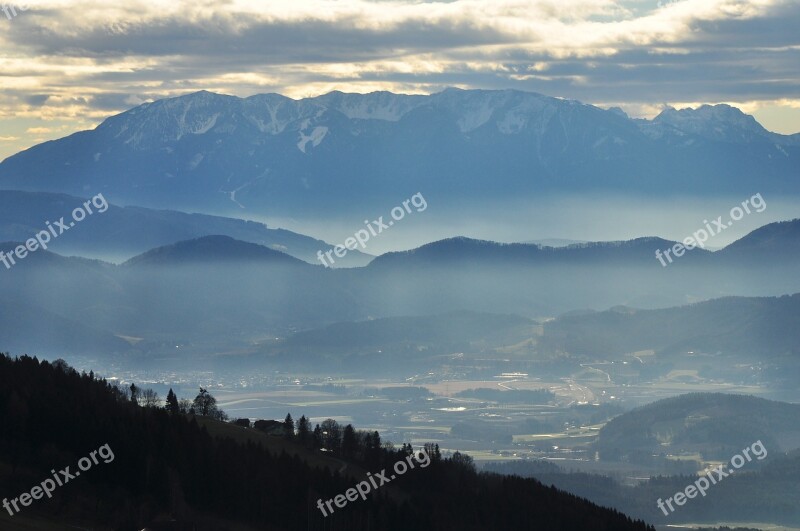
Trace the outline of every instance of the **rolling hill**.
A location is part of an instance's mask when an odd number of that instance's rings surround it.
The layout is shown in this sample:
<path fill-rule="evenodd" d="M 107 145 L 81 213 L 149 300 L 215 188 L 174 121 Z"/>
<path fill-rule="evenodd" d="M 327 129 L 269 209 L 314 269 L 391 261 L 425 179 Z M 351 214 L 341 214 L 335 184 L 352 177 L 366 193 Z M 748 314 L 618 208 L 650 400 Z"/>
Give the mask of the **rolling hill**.
<path fill-rule="evenodd" d="M 759 439 L 772 452 L 781 453 L 800 448 L 800 405 L 767 400 L 751 396 L 714 393 L 695 393 L 660 400 L 621 415 L 613 419 L 602 428 L 595 446 L 600 452 L 614 455 L 622 458 L 631 454 L 668 454 L 675 455 L 699 453 L 705 460 L 721 460 L 725 461 Z"/>
<path fill-rule="evenodd" d="M 211 351 L 233 347 L 259 352 L 262 340 L 289 337 L 296 331 L 317 329 L 336 323 L 368 321 L 359 325 L 342 325 L 296 338 L 296 349 L 318 333 L 332 349 L 348 347 L 340 341 L 349 335 L 379 332 L 393 343 L 410 329 L 423 339 L 433 326 L 418 316 L 447 315 L 456 312 L 520 316 L 537 320 L 577 309 L 627 306 L 604 312 L 581 311 L 548 322 L 536 349 L 544 356 L 563 350 L 575 359 L 596 356 L 617 356 L 648 348 L 668 356 L 692 350 L 714 353 L 722 350 L 735 359 L 768 362 L 785 359 L 788 379 L 797 347 L 794 318 L 797 297 L 726 299 L 724 295 L 780 294 L 800 291 L 794 260 L 765 255 L 762 261 L 740 260 L 735 255 L 702 252 L 664 269 L 652 255 L 653 247 L 665 244 L 663 240 L 643 238 L 627 242 L 605 242 L 553 248 L 521 244 L 502 244 L 457 238 L 433 243 L 413 251 L 384 255 L 366 267 L 334 270 L 304 262 L 274 249 L 222 235 L 211 235 L 158 247 L 117 266 L 94 260 L 64 257 L 47 250 L 34 252 L 9 270 L 0 270 L 0 288 L 9 301 L 16 300 L 108 335 L 136 339 L 143 348 L 158 345 L 182 345 Z M 486 331 L 485 341 L 491 342 L 492 333 L 479 320 L 454 327 L 469 341 L 451 341 L 443 335 L 431 335 L 440 346 L 474 343 L 475 331 Z M 782 228 L 769 242 L 775 248 L 795 246 L 795 232 Z M 19 345 L 20 335 L 7 328 L 9 344 Z M 718 298 L 722 300 L 685 307 L 686 302 Z M 452 328 L 441 321 L 437 327 L 442 334 Z M 515 332 L 503 340 L 523 341 Z M 375 345 L 348 345 L 365 351 Z M 404 317 L 391 323 L 375 319 Z M 750 236 L 736 244 L 746 245 Z"/>

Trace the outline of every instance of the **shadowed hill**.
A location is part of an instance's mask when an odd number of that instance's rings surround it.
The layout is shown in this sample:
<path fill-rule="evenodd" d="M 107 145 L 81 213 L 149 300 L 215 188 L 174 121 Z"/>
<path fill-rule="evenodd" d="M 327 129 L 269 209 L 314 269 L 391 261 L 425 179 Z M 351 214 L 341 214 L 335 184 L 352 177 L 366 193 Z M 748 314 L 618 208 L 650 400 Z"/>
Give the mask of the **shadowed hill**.
<path fill-rule="evenodd" d="M 122 265 L 129 267 L 181 265 L 203 263 L 223 263 L 227 262 L 236 263 L 249 262 L 299 266 L 308 264 L 281 252 L 270 249 L 260 245 L 236 240 L 228 236 L 218 235 L 212 235 L 157 248 L 132 258 Z"/>
<path fill-rule="evenodd" d="M 600 432 L 596 445 L 599 451 L 623 455 L 634 452 L 675 454 L 700 452 L 706 460 L 720 459 L 726 460 L 746 446 L 758 440 L 776 452 L 800 448 L 800 405 L 779 402 L 743 395 L 694 393 L 657 401 L 619 416 L 609 422 Z"/>

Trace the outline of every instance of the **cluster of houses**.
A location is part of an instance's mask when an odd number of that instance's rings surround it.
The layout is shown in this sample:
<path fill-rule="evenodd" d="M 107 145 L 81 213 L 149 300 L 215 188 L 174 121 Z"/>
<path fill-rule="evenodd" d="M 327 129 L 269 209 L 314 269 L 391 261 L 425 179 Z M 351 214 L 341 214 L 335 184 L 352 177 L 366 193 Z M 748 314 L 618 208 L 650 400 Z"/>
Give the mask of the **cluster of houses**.
<path fill-rule="evenodd" d="M 240 418 L 233 421 L 235 425 L 248 428 L 253 428 L 263 432 L 269 435 L 283 436 L 285 433 L 284 424 L 282 421 L 272 420 L 256 420 L 255 422 L 251 423 L 250 419 L 244 418 Z"/>

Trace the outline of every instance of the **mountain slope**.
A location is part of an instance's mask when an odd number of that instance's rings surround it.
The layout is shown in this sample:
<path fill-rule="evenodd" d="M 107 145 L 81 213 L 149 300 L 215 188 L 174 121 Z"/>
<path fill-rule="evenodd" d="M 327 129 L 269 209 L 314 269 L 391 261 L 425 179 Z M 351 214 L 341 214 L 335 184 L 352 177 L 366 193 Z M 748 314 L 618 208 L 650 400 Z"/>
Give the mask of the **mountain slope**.
<path fill-rule="evenodd" d="M 384 318 L 354 323 L 337 323 L 321 329 L 300 332 L 292 336 L 286 343 L 293 346 L 324 346 L 348 349 L 373 348 L 398 343 L 417 344 L 481 340 L 496 334 L 500 336 L 513 329 L 522 328 L 531 328 L 536 322 L 517 316 L 506 316 L 465 312 L 455 312 L 437 316 Z"/>
<path fill-rule="evenodd" d="M 800 353 L 800 293 L 789 296 L 744 298 L 734 297 L 716 299 L 679 307 L 651 310 L 618 307 L 610 310 L 582 315 L 568 315 L 546 323 L 542 347 L 555 351 L 563 351 L 578 355 L 610 356 L 650 349 L 665 354 L 693 351 L 715 352 L 721 348 L 730 353 L 757 353 L 759 360 Z"/>
<path fill-rule="evenodd" d="M 0 339 L 3 350 L 21 353 L 33 353 L 53 359 L 66 356 L 106 356 L 112 353 L 123 353 L 130 350 L 130 345 L 123 340 L 106 332 L 95 330 L 77 320 L 65 318 L 40 307 L 34 306 L 23 300 L 15 300 L 5 297 L 3 304 L 0 308 Z M 48 324 L 42 326 L 43 321 Z"/>
<path fill-rule="evenodd" d="M 699 452 L 705 460 L 726 460 L 757 440 L 761 440 L 764 445 L 775 453 L 793 450 L 800 447 L 800 405 L 767 400 L 750 396 L 713 393 L 696 393 L 660 400 L 614 418 L 601 429 L 596 445 L 598 450 L 624 454 L 632 452 L 648 454 L 665 452 L 674 455 Z"/>
<path fill-rule="evenodd" d="M 535 333 L 538 323 L 524 317 L 460 311 L 438 315 L 386 317 L 355 322 L 339 322 L 320 328 L 300 331 L 281 341 L 264 345 L 256 359 L 280 360 L 293 365 L 313 366 L 317 370 L 324 367 L 331 370 L 357 371 L 372 375 L 381 374 L 395 374 L 413 363 L 419 372 L 442 358 L 463 358 L 464 353 L 492 353 L 495 348 L 527 341 Z"/>
<path fill-rule="evenodd" d="M 700 522 L 708 523 L 708 529 L 716 529 L 720 522 L 754 522 L 784 525 L 794 528 L 800 523 L 800 509 L 796 503 L 800 490 L 800 454 L 796 451 L 783 455 L 774 447 L 765 446 L 768 455 L 762 464 L 756 457 L 741 470 L 712 486 L 704 496 L 698 496 L 677 511 L 666 514 L 653 502 L 660 499 L 665 500 L 684 489 L 698 478 L 685 475 L 655 477 L 634 486 L 624 485 L 611 477 L 584 473 L 567 473 L 540 468 L 516 466 L 519 461 L 508 463 L 503 472 L 517 473 L 525 477 L 534 477 L 543 483 L 552 485 L 600 504 L 667 527 L 680 523 L 693 524 Z M 757 441 L 751 440 L 721 460 L 726 461 Z M 741 531 L 757 528 L 763 529 L 763 524 L 737 528 Z"/>
<path fill-rule="evenodd" d="M 758 262 L 765 263 L 771 261 L 776 264 L 789 263 L 796 263 L 800 258 L 800 219 L 769 224 L 759 228 L 727 246 L 718 252 L 718 256 L 727 260 L 751 263 Z"/>

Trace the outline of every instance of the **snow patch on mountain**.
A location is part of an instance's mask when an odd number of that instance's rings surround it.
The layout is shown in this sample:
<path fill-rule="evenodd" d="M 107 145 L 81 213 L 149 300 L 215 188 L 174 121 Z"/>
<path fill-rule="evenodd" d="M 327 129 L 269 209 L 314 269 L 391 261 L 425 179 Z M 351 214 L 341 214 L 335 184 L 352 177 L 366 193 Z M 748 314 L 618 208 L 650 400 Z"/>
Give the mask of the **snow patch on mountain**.
<path fill-rule="evenodd" d="M 524 129 L 528 122 L 528 118 L 522 114 L 511 111 L 506 113 L 501 120 L 498 120 L 497 125 L 499 131 L 504 134 L 509 135 L 518 133 Z"/>
<path fill-rule="evenodd" d="M 201 153 L 196 153 L 189 163 L 189 167 L 190 169 L 194 169 L 202 162 L 205 157 L 205 155 Z"/>
<path fill-rule="evenodd" d="M 324 126 L 316 126 L 313 130 L 310 135 L 305 135 L 302 130 L 307 127 L 302 127 L 300 133 L 299 131 L 300 138 L 297 144 L 298 149 L 304 153 L 306 153 L 306 147 L 309 142 L 311 142 L 313 147 L 317 147 L 322 141 L 328 133 L 328 128 Z"/>
<path fill-rule="evenodd" d="M 469 132 L 481 126 L 489 121 L 494 111 L 487 103 L 482 108 L 474 109 L 467 114 L 462 116 L 457 122 L 458 127 L 462 133 Z"/>
<path fill-rule="evenodd" d="M 214 115 L 196 128 L 192 133 L 195 134 L 204 134 L 213 128 L 216 123 L 220 113 L 215 113 Z"/>

